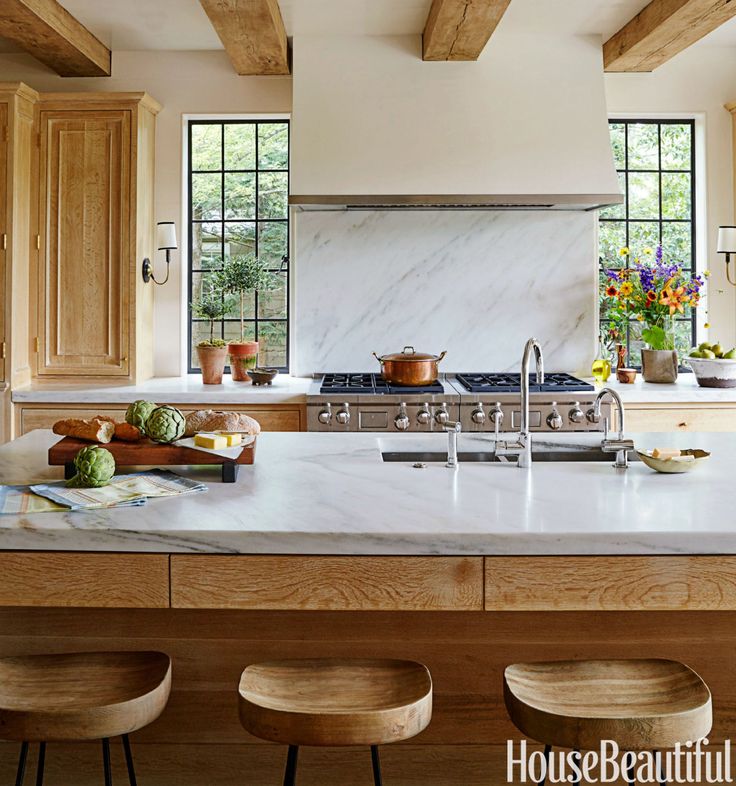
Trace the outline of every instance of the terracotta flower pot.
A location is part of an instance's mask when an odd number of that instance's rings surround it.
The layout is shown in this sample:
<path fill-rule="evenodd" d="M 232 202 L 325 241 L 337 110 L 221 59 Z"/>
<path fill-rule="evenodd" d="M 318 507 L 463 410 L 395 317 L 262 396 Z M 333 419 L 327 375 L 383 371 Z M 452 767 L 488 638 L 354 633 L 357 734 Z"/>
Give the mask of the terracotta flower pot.
<path fill-rule="evenodd" d="M 248 370 L 256 367 L 259 348 L 258 342 L 252 341 L 251 342 L 235 343 L 230 343 L 227 348 L 230 358 L 230 367 L 233 381 L 250 381 Z"/>
<path fill-rule="evenodd" d="M 227 347 L 207 346 L 196 346 L 197 353 L 202 374 L 202 379 L 204 384 L 221 384 L 227 355 Z"/>

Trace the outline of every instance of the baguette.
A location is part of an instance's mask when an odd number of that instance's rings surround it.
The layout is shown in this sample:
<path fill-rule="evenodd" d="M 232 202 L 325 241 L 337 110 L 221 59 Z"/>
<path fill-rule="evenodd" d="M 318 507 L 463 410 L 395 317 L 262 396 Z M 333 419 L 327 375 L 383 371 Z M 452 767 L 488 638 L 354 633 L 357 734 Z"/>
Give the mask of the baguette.
<path fill-rule="evenodd" d="M 114 439 L 130 442 L 136 442 L 141 440 L 143 435 L 141 431 L 137 426 L 123 422 L 114 422 Z"/>
<path fill-rule="evenodd" d="M 81 419 L 69 418 L 58 421 L 54 423 L 52 431 L 56 434 L 106 444 L 112 440 L 115 430 L 115 424 L 109 420 L 95 417 L 90 419 Z"/>
<path fill-rule="evenodd" d="M 244 413 L 209 410 L 197 410 L 187 415 L 186 420 L 185 436 L 192 436 L 199 432 L 236 432 L 251 435 L 257 435 L 261 432 L 260 423 Z"/>

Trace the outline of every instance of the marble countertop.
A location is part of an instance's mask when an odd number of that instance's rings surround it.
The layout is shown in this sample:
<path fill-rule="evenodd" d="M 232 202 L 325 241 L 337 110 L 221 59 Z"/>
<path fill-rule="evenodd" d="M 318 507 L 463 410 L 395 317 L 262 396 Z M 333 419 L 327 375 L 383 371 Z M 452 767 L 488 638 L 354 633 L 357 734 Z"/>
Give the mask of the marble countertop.
<path fill-rule="evenodd" d="M 295 377 L 280 373 L 271 385 L 255 386 L 250 383 L 236 383 L 227 375 L 221 385 L 203 385 L 201 375 L 189 375 L 184 377 L 154 378 L 137 385 L 128 385 L 51 382 L 35 383 L 28 387 L 12 390 L 12 401 L 18 403 L 129 403 L 138 399 L 150 399 L 160 403 L 189 404 L 257 404 L 304 403 L 306 394 L 313 380 L 309 378 Z"/>
<path fill-rule="evenodd" d="M 644 382 L 640 373 L 633 384 L 622 384 L 616 381 L 613 373 L 606 385 L 616 390 L 625 404 L 715 404 L 736 405 L 736 388 L 707 388 L 698 386 L 693 373 L 684 373 L 679 375 L 676 383 L 670 384 L 656 384 Z"/>
<path fill-rule="evenodd" d="M 151 500 L 142 507 L 106 511 L 0 516 L 0 549 L 215 553 L 472 555 L 675 554 L 736 554 L 736 525 L 732 514 L 736 442 L 730 434 L 634 434 L 638 447 L 668 446 L 701 447 L 713 451 L 711 460 L 688 475 L 662 476 L 635 462 L 627 471 L 614 470 L 610 462 L 537 463 L 528 471 L 509 465 L 464 463 L 456 472 L 437 462 L 417 470 L 408 463 L 383 463 L 381 450 L 445 449 L 447 440 L 440 434 L 386 437 L 368 434 L 264 433 L 259 437 L 255 465 L 242 467 L 237 484 L 222 484 L 215 470 L 183 470 L 206 481 L 209 492 L 184 498 Z M 61 478 L 61 468 L 46 467 L 46 451 L 58 438 L 48 431 L 35 431 L 0 448 L 0 483 L 22 483 Z M 555 435 L 555 442 L 571 445 L 596 444 L 601 435 Z M 487 446 L 482 437 L 461 436 L 461 450 Z"/>

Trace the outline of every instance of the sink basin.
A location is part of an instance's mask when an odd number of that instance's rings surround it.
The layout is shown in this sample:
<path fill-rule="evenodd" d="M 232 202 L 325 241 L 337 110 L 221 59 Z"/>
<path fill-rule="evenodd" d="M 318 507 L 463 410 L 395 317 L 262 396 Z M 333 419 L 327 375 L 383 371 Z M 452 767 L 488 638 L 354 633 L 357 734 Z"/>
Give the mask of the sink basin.
<path fill-rule="evenodd" d="M 613 463 L 616 454 L 604 452 L 598 448 L 584 449 L 549 449 L 532 450 L 532 461 L 544 463 L 553 462 L 608 462 Z M 384 462 L 426 463 L 440 462 L 445 463 L 447 459 L 447 453 L 436 451 L 385 451 L 380 454 Z M 515 463 L 515 457 L 510 455 L 496 456 L 492 451 L 458 451 L 458 462 L 476 462 Z M 629 461 L 639 461 L 638 457 L 635 452 L 629 451 Z"/>

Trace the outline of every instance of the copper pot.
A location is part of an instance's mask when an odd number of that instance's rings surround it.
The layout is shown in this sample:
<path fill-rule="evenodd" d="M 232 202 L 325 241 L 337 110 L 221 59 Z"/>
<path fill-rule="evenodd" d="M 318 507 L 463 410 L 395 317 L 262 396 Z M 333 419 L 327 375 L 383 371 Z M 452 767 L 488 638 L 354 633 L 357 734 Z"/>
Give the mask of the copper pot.
<path fill-rule="evenodd" d="M 391 385 L 414 387 L 430 385 L 436 381 L 439 375 L 438 365 L 445 355 L 444 351 L 439 355 L 434 355 L 416 352 L 414 347 L 406 346 L 401 353 L 395 353 L 379 357 L 375 352 L 373 354 L 381 365 L 382 378 Z"/>

